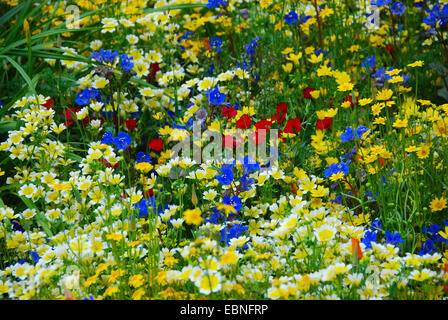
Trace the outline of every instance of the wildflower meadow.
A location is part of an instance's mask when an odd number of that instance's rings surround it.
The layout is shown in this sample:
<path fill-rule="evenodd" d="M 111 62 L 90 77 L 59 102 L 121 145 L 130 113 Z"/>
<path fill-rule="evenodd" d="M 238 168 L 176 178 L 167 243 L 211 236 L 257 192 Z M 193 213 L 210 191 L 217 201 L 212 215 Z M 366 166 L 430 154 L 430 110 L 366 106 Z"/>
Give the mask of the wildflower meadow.
<path fill-rule="evenodd" d="M 446 300 L 448 293 L 448 0 L 44 0 L 0 0 L 0 300 Z"/>

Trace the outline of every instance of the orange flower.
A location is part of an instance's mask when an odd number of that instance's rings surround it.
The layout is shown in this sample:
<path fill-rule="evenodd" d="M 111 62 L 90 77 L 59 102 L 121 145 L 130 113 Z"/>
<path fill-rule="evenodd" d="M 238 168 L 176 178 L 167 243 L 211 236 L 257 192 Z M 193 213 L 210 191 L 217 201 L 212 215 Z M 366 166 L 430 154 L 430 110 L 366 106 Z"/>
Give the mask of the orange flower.
<path fill-rule="evenodd" d="M 352 255 L 355 255 L 355 249 L 356 247 L 357 258 L 358 260 L 362 259 L 363 255 L 362 251 L 360 246 L 359 239 L 353 238 L 351 238 L 352 248 Z"/>

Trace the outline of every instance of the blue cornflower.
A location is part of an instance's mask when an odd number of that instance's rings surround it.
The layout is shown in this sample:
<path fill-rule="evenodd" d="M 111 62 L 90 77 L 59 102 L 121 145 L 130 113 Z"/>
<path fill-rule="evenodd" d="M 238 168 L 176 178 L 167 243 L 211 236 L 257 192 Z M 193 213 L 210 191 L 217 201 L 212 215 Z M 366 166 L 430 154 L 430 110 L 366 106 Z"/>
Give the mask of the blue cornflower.
<path fill-rule="evenodd" d="M 394 3 L 393 3 L 391 7 L 391 12 L 395 15 L 402 15 L 405 11 L 405 5 L 402 3 L 398 1 Z"/>
<path fill-rule="evenodd" d="M 214 105 L 221 105 L 225 100 L 226 96 L 225 94 L 220 92 L 218 87 L 216 85 L 215 87 L 211 92 L 209 89 L 208 94 L 208 98 L 210 103 Z"/>
<path fill-rule="evenodd" d="M 28 254 L 29 252 L 31 256 L 34 263 L 37 264 L 41 258 L 37 252 L 32 251 L 28 251 Z"/>
<path fill-rule="evenodd" d="M 393 244 L 391 245 L 396 245 L 400 243 L 403 243 L 404 241 L 401 237 L 400 233 L 397 232 L 393 233 L 390 232 L 386 230 L 385 233 L 386 239 L 386 243 Z"/>
<path fill-rule="evenodd" d="M 133 57 L 130 57 L 125 54 L 124 54 L 120 56 L 120 65 L 124 71 L 130 71 L 134 67 L 134 63 L 130 60 L 133 60 Z"/>
<path fill-rule="evenodd" d="M 284 17 L 286 23 L 289 24 L 295 24 L 298 20 L 299 19 L 298 16 L 296 12 L 292 10 L 287 14 Z"/>
<path fill-rule="evenodd" d="M 344 142 L 345 142 L 349 141 L 354 140 L 354 132 L 353 128 L 349 127 L 347 127 L 345 131 L 340 136 L 341 141 Z"/>
<path fill-rule="evenodd" d="M 116 138 L 114 138 L 114 142 L 119 150 L 125 150 L 131 143 L 132 142 L 131 138 L 129 134 L 124 132 L 120 132 Z"/>
<path fill-rule="evenodd" d="M 111 132 L 107 132 L 103 135 L 103 139 L 101 143 L 103 144 L 107 144 L 111 145 L 115 144 L 113 134 Z"/>
<path fill-rule="evenodd" d="M 210 40 L 209 39 L 209 44 L 215 52 L 221 52 L 223 45 L 223 44 L 222 40 L 218 37 L 215 37 Z"/>

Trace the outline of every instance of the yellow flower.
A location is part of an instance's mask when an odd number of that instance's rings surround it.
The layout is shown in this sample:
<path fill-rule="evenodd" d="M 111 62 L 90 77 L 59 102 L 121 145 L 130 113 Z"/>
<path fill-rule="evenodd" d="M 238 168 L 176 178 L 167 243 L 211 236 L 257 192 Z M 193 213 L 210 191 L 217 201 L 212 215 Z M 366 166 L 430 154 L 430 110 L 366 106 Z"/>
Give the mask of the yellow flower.
<path fill-rule="evenodd" d="M 420 60 L 419 60 L 417 61 L 416 61 L 413 63 L 406 65 L 409 67 L 420 67 L 424 65 L 424 62 Z"/>
<path fill-rule="evenodd" d="M 441 211 L 446 208 L 447 208 L 447 201 L 443 196 L 440 198 L 435 198 L 435 199 L 431 201 L 430 207 L 432 212 Z"/>
<path fill-rule="evenodd" d="M 187 224 L 193 224 L 198 226 L 202 223 L 203 219 L 201 216 L 201 211 L 198 209 L 189 209 L 184 212 L 184 219 Z"/>
<path fill-rule="evenodd" d="M 398 119 L 394 122 L 393 127 L 399 128 L 403 128 L 407 127 L 408 124 L 406 119 L 402 120 L 400 119 Z"/>
<path fill-rule="evenodd" d="M 289 63 L 282 65 L 283 70 L 287 73 L 290 73 L 293 67 L 293 64 L 292 63 Z"/>
<path fill-rule="evenodd" d="M 381 101 L 385 101 L 390 99 L 392 97 L 393 93 L 394 92 L 390 89 L 384 89 L 378 93 L 376 99 Z"/>
<path fill-rule="evenodd" d="M 344 92 L 346 91 L 350 91 L 352 90 L 354 85 L 353 84 L 349 82 L 344 82 L 346 83 L 341 83 L 338 87 L 338 91 Z"/>

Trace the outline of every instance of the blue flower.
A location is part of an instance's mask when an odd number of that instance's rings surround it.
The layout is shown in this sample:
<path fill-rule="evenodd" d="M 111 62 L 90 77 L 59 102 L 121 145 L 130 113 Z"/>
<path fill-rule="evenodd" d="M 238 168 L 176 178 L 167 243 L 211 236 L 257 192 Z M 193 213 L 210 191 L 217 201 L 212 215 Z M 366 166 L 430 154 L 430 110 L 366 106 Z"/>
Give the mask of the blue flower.
<path fill-rule="evenodd" d="M 209 39 L 209 44 L 215 52 L 221 52 L 223 45 L 223 44 L 222 40 L 218 37 L 215 37 L 210 40 Z"/>
<path fill-rule="evenodd" d="M 103 135 L 103 139 L 101 143 L 103 144 L 107 144 L 111 145 L 115 144 L 113 134 L 111 132 L 107 132 Z"/>
<path fill-rule="evenodd" d="M 136 157 L 136 159 L 137 163 L 144 162 L 151 163 L 151 159 L 150 155 L 143 152 L 139 152 Z"/>
<path fill-rule="evenodd" d="M 207 4 L 206 5 L 207 8 L 218 8 L 220 6 L 226 7 L 228 4 L 228 2 L 223 0 L 209 0 Z"/>
<path fill-rule="evenodd" d="M 345 131 L 340 136 L 340 138 L 342 142 L 346 142 L 349 141 L 354 140 L 354 132 L 352 128 L 351 127 L 347 127 Z"/>
<path fill-rule="evenodd" d="M 217 86 L 215 86 L 215 87 L 211 92 L 209 89 L 208 94 L 208 98 L 210 103 L 214 105 L 221 105 L 225 100 L 226 96 L 225 94 L 220 92 Z"/>
<path fill-rule="evenodd" d="M 110 50 L 106 50 L 100 49 L 100 51 L 98 52 L 94 52 L 91 57 L 91 58 L 99 62 L 113 65 L 115 62 L 116 57 L 119 56 L 118 50 L 113 52 Z"/>
<path fill-rule="evenodd" d="M 363 63 L 362 62 L 362 67 L 365 68 L 369 67 L 370 68 L 372 69 L 376 67 L 375 66 L 376 56 L 374 55 L 371 57 L 366 57 Z"/>
<path fill-rule="evenodd" d="M 133 57 L 130 57 L 125 54 L 124 54 L 120 56 L 120 65 L 124 71 L 130 71 L 134 67 L 134 63 L 130 60 L 133 60 Z"/>
<path fill-rule="evenodd" d="M 241 201 L 239 197 L 237 196 L 230 197 L 228 196 L 224 196 L 223 201 L 224 204 L 226 205 L 230 205 L 234 206 L 235 210 L 239 213 L 242 207 Z"/>
<path fill-rule="evenodd" d="M 366 249 L 368 249 L 372 248 L 371 242 L 377 242 L 377 233 L 378 232 L 369 230 L 365 232 L 364 236 L 361 240 L 361 241 L 365 246 Z"/>
<path fill-rule="evenodd" d="M 394 3 L 393 3 L 391 7 L 391 12 L 395 15 L 402 15 L 405 11 L 405 5 L 402 3 L 398 1 Z"/>
<path fill-rule="evenodd" d="M 80 106 L 84 105 L 89 104 L 91 99 L 94 100 L 96 99 L 99 93 L 98 89 L 94 88 L 85 88 L 83 91 L 77 94 L 76 103 Z"/>
<path fill-rule="evenodd" d="M 400 243 L 403 243 L 404 241 L 405 240 L 401 239 L 401 235 L 398 232 L 392 233 L 386 230 L 385 233 L 386 239 L 386 243 L 393 244 L 391 245 L 396 245 Z"/>
<path fill-rule="evenodd" d="M 372 130 L 364 126 L 359 126 L 356 131 L 357 131 L 357 135 L 359 139 L 362 139 L 362 135 L 363 137 L 364 133 L 368 132 L 370 133 L 366 136 L 368 137 L 371 133 L 369 132 Z"/>
<path fill-rule="evenodd" d="M 223 164 L 220 170 L 221 174 L 222 175 L 219 175 L 215 178 L 223 185 L 229 185 L 233 182 L 234 178 L 233 169 L 233 165 L 225 164 Z"/>
<path fill-rule="evenodd" d="M 372 5 L 376 5 L 376 6 L 380 7 L 390 4 L 391 0 L 377 0 L 376 2 L 373 0 L 371 2 Z"/>
<path fill-rule="evenodd" d="M 260 170 L 260 164 L 256 161 L 255 161 L 251 155 L 247 155 L 243 158 L 240 157 L 239 160 L 243 165 L 243 169 L 244 173 L 250 173 L 257 170 Z"/>
<path fill-rule="evenodd" d="M 422 246 L 422 247 L 419 253 L 420 256 L 427 254 L 431 254 L 435 252 L 436 250 L 434 243 L 431 239 L 428 239 Z"/>
<path fill-rule="evenodd" d="M 114 138 L 114 142 L 119 150 L 125 150 L 131 143 L 132 142 L 131 138 L 129 134 L 124 132 L 120 132 L 116 138 Z"/>
<path fill-rule="evenodd" d="M 221 239 L 220 239 L 222 242 L 226 242 L 227 245 L 229 245 L 231 239 L 239 237 L 243 232 L 248 230 L 248 227 L 243 226 L 242 224 L 236 223 L 229 228 L 230 229 L 225 228 L 221 229 Z"/>
<path fill-rule="evenodd" d="M 296 12 L 294 11 L 290 11 L 289 13 L 284 16 L 285 22 L 288 24 L 295 24 L 298 20 L 298 16 Z"/>
<path fill-rule="evenodd" d="M 324 173 L 325 177 L 329 177 L 340 172 L 341 172 L 345 175 L 344 176 L 348 174 L 349 170 L 349 167 L 347 163 L 342 162 L 340 163 L 334 163 L 329 166 L 329 168 L 324 171 Z"/>

